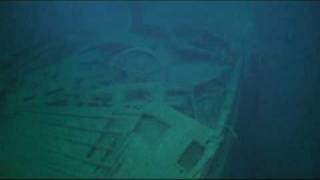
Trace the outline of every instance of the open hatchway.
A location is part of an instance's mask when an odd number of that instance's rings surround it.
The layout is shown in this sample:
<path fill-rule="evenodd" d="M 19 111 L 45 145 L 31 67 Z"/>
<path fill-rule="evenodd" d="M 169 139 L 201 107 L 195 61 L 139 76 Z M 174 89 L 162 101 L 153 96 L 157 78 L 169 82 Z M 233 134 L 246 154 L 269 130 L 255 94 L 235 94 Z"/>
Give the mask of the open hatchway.
<path fill-rule="evenodd" d="M 192 39 L 187 39 L 185 33 L 180 32 L 176 36 L 159 39 L 152 36 L 154 29 L 146 28 L 143 36 L 133 33 L 127 38 L 122 33 L 106 40 L 78 39 L 65 37 L 41 43 L 28 50 L 13 55 L 20 61 L 9 62 L 2 68 L 4 73 L 11 73 L 15 70 L 15 77 L 5 78 L 13 85 L 0 90 L 7 97 L 2 109 L 2 117 L 21 124 L 16 138 L 23 139 L 24 152 L 16 151 L 16 157 L 24 157 L 26 165 L 22 170 L 34 176 L 65 177 L 107 177 L 122 178 L 126 177 L 173 178 L 196 178 L 205 176 L 209 166 L 213 163 L 223 166 L 223 161 L 218 161 L 216 157 L 221 155 L 218 151 L 226 140 L 226 132 L 230 131 L 230 122 L 238 87 L 242 60 L 224 41 L 206 31 L 199 30 L 187 36 Z M 30 164 L 42 170 L 40 174 Z M 58 51 L 61 56 L 54 56 Z M 24 153 L 28 150 L 35 153 Z"/>

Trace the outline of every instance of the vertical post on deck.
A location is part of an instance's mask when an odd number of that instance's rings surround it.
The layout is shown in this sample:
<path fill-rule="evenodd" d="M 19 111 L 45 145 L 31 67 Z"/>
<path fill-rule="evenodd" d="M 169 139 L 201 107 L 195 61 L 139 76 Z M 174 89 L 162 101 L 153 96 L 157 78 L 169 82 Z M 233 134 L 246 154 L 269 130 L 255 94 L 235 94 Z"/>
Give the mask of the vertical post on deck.
<path fill-rule="evenodd" d="M 131 28 L 130 30 L 134 32 L 138 30 L 143 24 L 144 23 L 143 20 L 144 8 L 142 4 L 143 3 L 137 2 L 132 2 L 134 3 L 130 4 L 130 8 L 131 22 Z"/>

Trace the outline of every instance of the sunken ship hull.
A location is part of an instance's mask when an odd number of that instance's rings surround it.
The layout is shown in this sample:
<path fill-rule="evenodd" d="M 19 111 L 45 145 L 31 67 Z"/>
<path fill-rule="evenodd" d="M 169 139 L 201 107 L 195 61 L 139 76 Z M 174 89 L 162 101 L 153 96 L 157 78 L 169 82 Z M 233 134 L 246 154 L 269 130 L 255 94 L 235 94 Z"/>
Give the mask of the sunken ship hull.
<path fill-rule="evenodd" d="M 13 53 L 7 57 L 8 61 L 2 64 L 2 96 L 6 96 L 1 105 L 1 119 L 11 123 L 9 130 L 15 131 L 8 139 L 15 144 L 7 143 L 7 149 L 15 149 L 9 152 L 10 161 L 15 163 L 13 176 L 20 174 L 25 177 L 86 177 L 97 178 L 101 177 L 122 178 L 198 178 L 210 175 L 217 177 L 222 170 L 229 146 L 235 134 L 232 128 L 234 114 L 237 108 L 236 103 L 241 70 L 243 60 L 237 56 L 228 43 L 204 30 L 182 28 L 175 33 L 163 32 L 151 25 L 139 25 L 139 28 L 126 33 L 115 33 L 113 37 L 96 38 L 87 35 L 75 34 L 49 39 Z"/>

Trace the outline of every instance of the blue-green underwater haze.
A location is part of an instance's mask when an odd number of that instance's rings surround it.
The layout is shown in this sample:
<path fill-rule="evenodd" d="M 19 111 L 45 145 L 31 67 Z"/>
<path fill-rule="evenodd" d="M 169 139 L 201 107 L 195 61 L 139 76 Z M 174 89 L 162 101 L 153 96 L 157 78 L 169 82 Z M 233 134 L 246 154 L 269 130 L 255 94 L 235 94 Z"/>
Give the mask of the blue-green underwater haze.
<path fill-rule="evenodd" d="M 0 178 L 15 177 L 31 177 L 139 178 L 285 178 L 320 178 L 320 2 L 316 1 L 12 1 L 0 1 Z"/>

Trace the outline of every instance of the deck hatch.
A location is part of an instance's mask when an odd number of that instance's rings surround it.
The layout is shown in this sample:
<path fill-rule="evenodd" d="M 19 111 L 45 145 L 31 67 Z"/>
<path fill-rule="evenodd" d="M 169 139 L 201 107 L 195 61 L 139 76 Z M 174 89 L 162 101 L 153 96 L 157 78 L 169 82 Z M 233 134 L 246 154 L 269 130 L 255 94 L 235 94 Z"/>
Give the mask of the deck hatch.
<path fill-rule="evenodd" d="M 185 170 L 189 171 L 193 169 L 193 168 L 199 161 L 203 155 L 205 150 L 205 148 L 197 142 L 193 140 L 187 147 L 184 151 L 180 157 L 178 161 L 178 164 L 184 168 Z"/>

